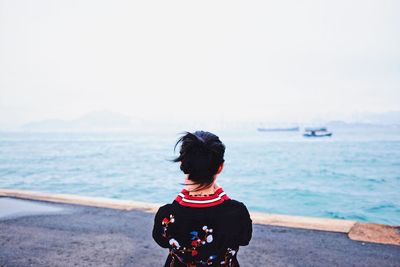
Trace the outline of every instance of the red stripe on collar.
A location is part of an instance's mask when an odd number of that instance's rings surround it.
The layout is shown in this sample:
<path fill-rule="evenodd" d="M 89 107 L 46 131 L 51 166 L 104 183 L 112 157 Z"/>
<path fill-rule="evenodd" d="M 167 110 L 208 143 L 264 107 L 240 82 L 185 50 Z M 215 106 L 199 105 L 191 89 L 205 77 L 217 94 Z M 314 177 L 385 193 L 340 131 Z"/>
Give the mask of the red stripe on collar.
<path fill-rule="evenodd" d="M 209 207 L 218 205 L 222 203 L 226 200 L 230 199 L 223 190 L 222 188 L 218 188 L 211 196 L 190 196 L 188 191 L 184 188 L 178 195 L 175 200 L 176 201 L 181 205 L 185 206 L 198 208 Z"/>

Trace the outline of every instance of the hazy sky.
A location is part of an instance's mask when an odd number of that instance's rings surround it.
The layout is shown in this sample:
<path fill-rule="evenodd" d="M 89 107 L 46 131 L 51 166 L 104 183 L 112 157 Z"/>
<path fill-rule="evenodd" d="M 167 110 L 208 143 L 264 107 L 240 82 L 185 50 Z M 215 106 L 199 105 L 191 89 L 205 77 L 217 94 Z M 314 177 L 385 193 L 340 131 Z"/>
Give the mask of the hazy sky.
<path fill-rule="evenodd" d="M 218 118 L 233 119 L 258 118 L 268 120 L 302 120 L 318 117 L 345 117 L 357 112 L 381 112 L 400 109 L 400 1 L 371 1 L 297 1 L 187 1 L 101 1 L 97 0 L 61 1 L 0 0 L 0 124 L 12 125 L 34 120 L 55 118 L 72 119 L 92 110 L 106 109 L 141 118 L 170 118 L 176 120 Z"/>

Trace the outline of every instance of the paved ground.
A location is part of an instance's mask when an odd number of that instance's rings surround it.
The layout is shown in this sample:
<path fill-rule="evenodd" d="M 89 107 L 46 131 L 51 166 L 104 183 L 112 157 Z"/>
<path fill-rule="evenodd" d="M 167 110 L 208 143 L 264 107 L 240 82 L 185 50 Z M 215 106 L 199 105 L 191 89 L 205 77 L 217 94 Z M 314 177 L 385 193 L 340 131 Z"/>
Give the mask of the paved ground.
<path fill-rule="evenodd" d="M 11 198 L 6 197 L 2 197 L 0 200 L 0 219 L 4 217 L 17 217 L 29 215 L 44 214 L 59 213 L 63 211 L 61 207 L 54 205 L 44 203 L 40 203 L 36 201 L 29 201 Z"/>
<path fill-rule="evenodd" d="M 156 245 L 151 239 L 151 231 L 153 220 L 153 214 L 135 211 L 130 212 L 108 209 L 59 204 L 48 204 L 57 208 L 62 208 L 62 212 L 47 214 L 0 218 L 0 266 L 5 267 L 24 266 L 136 266 L 155 267 L 163 265 L 167 252 Z M 349 240 L 346 234 L 288 228 L 274 226 L 254 225 L 254 234 L 250 245 L 241 249 L 238 257 L 242 266 L 379 266 L 387 267 L 392 266 L 400 267 L 400 246 L 366 243 Z"/>

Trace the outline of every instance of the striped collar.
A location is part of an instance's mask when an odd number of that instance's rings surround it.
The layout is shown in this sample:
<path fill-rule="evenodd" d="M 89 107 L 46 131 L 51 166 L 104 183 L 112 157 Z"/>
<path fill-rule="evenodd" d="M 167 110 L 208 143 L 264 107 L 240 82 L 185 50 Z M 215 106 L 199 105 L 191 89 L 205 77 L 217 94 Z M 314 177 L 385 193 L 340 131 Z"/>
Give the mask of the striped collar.
<path fill-rule="evenodd" d="M 178 194 L 175 200 L 176 201 L 181 205 L 191 207 L 199 208 L 215 206 L 222 203 L 223 202 L 230 199 L 223 190 L 222 188 L 218 188 L 212 195 L 208 196 L 190 196 L 188 190 L 184 189 Z"/>

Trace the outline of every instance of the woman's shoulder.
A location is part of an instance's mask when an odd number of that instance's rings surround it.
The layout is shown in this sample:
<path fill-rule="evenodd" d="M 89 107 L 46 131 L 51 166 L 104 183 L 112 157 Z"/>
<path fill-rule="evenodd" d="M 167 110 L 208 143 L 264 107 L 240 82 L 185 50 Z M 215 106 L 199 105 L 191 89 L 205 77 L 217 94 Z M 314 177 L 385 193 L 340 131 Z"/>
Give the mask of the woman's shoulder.
<path fill-rule="evenodd" d="M 172 204 L 170 203 L 166 204 L 165 204 L 159 207 L 156 213 L 157 214 L 163 213 L 167 213 L 171 211 L 172 207 Z"/>
<path fill-rule="evenodd" d="M 247 215 L 249 214 L 248 210 L 246 206 L 243 202 L 237 200 L 231 199 L 225 202 L 224 201 L 225 206 L 224 208 L 233 212 L 238 213 L 241 215 Z"/>
<path fill-rule="evenodd" d="M 232 207 L 235 208 L 242 209 L 246 209 L 247 211 L 247 209 L 246 205 L 242 202 L 234 199 L 229 199 L 231 200 L 226 201 L 226 205 L 227 204 Z"/>
<path fill-rule="evenodd" d="M 199 214 L 203 215 L 216 216 L 216 217 L 230 215 L 235 216 L 249 216 L 248 210 L 245 204 L 239 200 L 233 199 L 227 196 L 222 188 L 217 190 L 215 194 L 211 196 L 205 197 L 195 197 L 189 196 L 188 192 L 184 190 L 180 193 L 178 195 L 171 203 L 162 205 L 158 210 L 156 215 L 165 216 L 172 214 L 187 216 L 197 215 Z"/>

